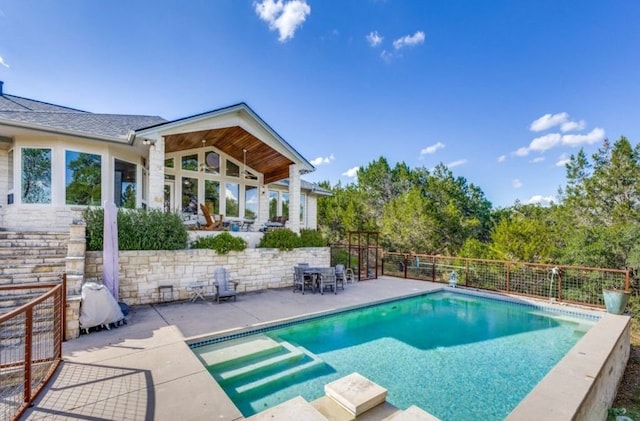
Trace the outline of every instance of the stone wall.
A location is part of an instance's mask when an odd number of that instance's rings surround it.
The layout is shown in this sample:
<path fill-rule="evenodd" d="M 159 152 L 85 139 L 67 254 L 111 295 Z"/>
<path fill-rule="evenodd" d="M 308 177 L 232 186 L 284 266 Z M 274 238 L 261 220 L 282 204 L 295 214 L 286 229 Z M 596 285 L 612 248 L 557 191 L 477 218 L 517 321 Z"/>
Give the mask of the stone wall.
<path fill-rule="evenodd" d="M 214 294 L 213 277 L 215 268 L 222 266 L 229 270 L 231 279 L 239 282 L 238 289 L 240 293 L 249 292 L 272 288 L 293 287 L 293 266 L 300 262 L 305 262 L 312 266 L 328 266 L 330 262 L 330 247 L 321 248 L 302 248 L 289 251 L 280 251 L 276 249 L 247 249 L 242 252 L 231 252 L 226 255 L 219 255 L 213 250 L 196 249 L 169 251 L 119 251 L 119 288 L 120 300 L 130 305 L 135 305 L 187 299 L 190 297 L 189 284 L 195 282 L 207 282 L 207 294 Z M 102 252 L 87 252 L 85 263 L 85 281 L 100 279 L 102 275 Z M 173 287 L 164 289 L 160 293 L 160 286 Z"/>

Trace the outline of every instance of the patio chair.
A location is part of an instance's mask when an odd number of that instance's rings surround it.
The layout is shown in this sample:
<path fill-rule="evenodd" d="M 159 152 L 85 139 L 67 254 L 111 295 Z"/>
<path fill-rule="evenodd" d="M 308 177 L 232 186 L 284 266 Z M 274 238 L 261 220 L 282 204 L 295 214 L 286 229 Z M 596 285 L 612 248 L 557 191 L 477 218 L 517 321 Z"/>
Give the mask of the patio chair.
<path fill-rule="evenodd" d="M 352 268 L 348 267 L 345 270 L 345 282 L 348 283 L 355 283 L 356 281 L 354 273 Z"/>
<path fill-rule="evenodd" d="M 314 282 L 312 276 L 304 273 L 305 268 L 308 267 L 308 264 L 300 264 L 294 267 L 294 287 L 293 292 L 296 292 L 296 290 L 300 290 L 304 296 L 305 289 L 312 289 L 313 292 L 315 292 Z"/>
<path fill-rule="evenodd" d="M 208 209 L 205 205 L 201 203 L 200 206 L 202 212 L 205 219 L 206 223 L 205 225 L 200 227 L 200 229 L 205 230 L 218 230 L 222 229 L 223 223 L 223 215 L 221 214 L 219 215 L 219 219 L 217 222 L 210 214 Z"/>
<path fill-rule="evenodd" d="M 214 273 L 214 277 L 216 292 L 216 299 L 219 304 L 221 299 L 228 299 L 233 298 L 236 302 L 237 288 L 238 282 L 230 280 L 229 272 L 225 267 L 220 267 L 215 269 Z"/>
<path fill-rule="evenodd" d="M 346 278 L 345 272 L 345 268 L 343 264 L 337 264 L 335 267 L 336 289 L 339 285 L 344 291 L 344 286 Z"/>
<path fill-rule="evenodd" d="M 337 294 L 336 281 L 336 275 L 334 266 L 327 268 L 322 268 L 319 275 L 320 281 L 320 290 L 322 296 L 325 289 L 330 287 L 334 294 Z"/>

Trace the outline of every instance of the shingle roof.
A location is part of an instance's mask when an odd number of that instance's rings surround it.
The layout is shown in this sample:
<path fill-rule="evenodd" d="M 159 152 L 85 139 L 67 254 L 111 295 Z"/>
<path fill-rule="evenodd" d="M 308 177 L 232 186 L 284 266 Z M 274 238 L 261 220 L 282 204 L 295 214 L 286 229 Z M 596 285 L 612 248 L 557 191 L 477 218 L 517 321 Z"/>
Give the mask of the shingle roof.
<path fill-rule="evenodd" d="M 50 129 L 57 129 L 95 135 L 115 137 L 125 137 L 130 130 L 134 130 L 165 122 L 166 120 L 157 116 L 131 115 L 105 114 L 97 114 L 10 95 L 2 94 L 0 98 L 0 119 L 46 127 Z"/>

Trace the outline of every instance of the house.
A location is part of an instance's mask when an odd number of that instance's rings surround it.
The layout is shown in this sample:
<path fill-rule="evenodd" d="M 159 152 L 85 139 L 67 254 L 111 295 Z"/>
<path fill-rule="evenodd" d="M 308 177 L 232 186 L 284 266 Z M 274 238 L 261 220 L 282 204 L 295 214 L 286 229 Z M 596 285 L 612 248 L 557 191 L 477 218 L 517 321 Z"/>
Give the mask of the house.
<path fill-rule="evenodd" d="M 314 171 L 314 167 L 246 104 L 241 103 L 168 122 L 159 116 L 99 114 L 6 94 L 0 81 L 0 222 L 0 228 L 10 230 L 67 230 L 87 206 L 100 206 L 106 201 L 113 201 L 118 207 L 131 208 L 162 209 L 168 212 L 193 212 L 193 204 L 205 204 L 211 213 L 239 220 L 253 220 L 256 227 L 276 216 L 286 216 L 288 227 L 297 232 L 302 228 L 316 229 L 317 225 L 317 197 L 329 193 L 301 179 L 304 174 Z"/>

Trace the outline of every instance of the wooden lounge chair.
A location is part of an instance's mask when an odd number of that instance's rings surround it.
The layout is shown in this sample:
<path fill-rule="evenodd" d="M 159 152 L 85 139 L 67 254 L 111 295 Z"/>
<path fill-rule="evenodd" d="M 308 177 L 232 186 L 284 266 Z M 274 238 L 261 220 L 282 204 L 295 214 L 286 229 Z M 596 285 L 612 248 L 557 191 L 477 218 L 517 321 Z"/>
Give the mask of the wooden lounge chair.
<path fill-rule="evenodd" d="M 218 230 L 222 229 L 223 223 L 223 216 L 221 213 L 219 216 L 219 220 L 216 222 L 209 212 L 208 208 L 203 204 L 201 202 L 200 207 L 206 222 L 206 225 L 200 227 L 200 229 L 205 230 Z"/>

